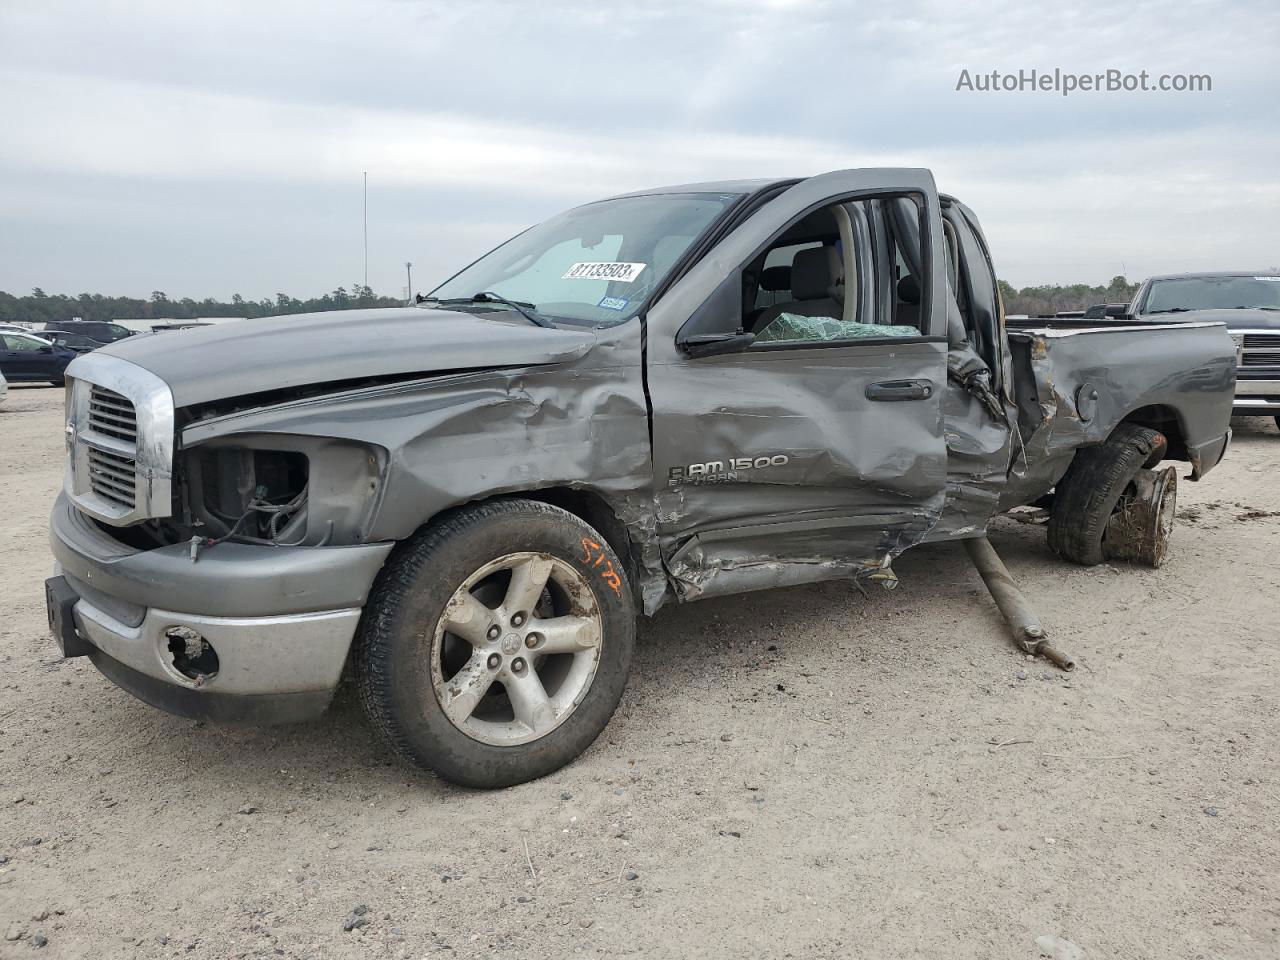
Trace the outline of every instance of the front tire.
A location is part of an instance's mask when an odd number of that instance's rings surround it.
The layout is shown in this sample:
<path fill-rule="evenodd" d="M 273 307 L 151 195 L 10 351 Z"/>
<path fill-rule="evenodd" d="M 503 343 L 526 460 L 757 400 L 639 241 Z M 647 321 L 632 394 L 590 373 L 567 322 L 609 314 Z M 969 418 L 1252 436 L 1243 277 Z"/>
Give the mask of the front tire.
<path fill-rule="evenodd" d="M 356 665 L 360 698 L 375 730 L 402 757 L 459 785 L 482 788 L 502 787 L 541 777 L 571 762 L 595 740 L 617 708 L 630 668 L 636 622 L 624 567 L 599 532 L 569 512 L 541 502 L 504 499 L 461 509 L 419 531 L 393 554 L 370 595 L 357 640 Z"/>

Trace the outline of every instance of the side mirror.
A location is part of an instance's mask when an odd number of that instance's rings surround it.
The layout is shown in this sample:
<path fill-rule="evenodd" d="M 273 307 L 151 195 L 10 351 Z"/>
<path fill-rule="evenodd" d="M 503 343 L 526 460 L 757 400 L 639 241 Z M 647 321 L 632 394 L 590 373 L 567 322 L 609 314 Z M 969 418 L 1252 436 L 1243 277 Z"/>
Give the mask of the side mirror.
<path fill-rule="evenodd" d="M 711 352 L 719 353 L 728 352 L 748 345 L 733 339 L 742 336 L 739 332 L 742 323 L 743 309 L 742 275 L 736 272 L 723 280 L 682 326 L 676 336 L 676 344 L 692 356 L 707 355 L 703 348 L 713 344 L 717 345 Z M 726 332 L 726 328 L 735 329 L 733 333 Z"/>
<path fill-rule="evenodd" d="M 38 348 L 36 352 L 43 354 L 51 354 L 55 351 L 52 345 L 46 345 Z"/>

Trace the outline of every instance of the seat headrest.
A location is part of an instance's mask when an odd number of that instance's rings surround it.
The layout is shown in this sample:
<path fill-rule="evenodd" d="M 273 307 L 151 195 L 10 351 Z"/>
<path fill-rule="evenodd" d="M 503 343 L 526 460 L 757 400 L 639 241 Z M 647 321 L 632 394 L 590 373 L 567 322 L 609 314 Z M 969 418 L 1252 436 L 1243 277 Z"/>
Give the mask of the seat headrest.
<path fill-rule="evenodd" d="M 921 293 L 918 283 L 913 275 L 907 274 L 900 279 L 897 286 L 898 298 L 904 302 L 917 305 L 920 303 Z"/>
<path fill-rule="evenodd" d="M 778 265 L 765 268 L 761 271 L 759 283 L 761 288 L 769 292 L 787 291 L 791 289 L 792 267 L 784 265 Z"/>
<path fill-rule="evenodd" d="M 835 296 L 834 289 L 844 278 L 839 254 L 834 246 L 824 246 L 819 248 L 811 248 L 798 251 L 794 257 L 791 272 L 791 293 L 796 300 L 816 300 Z"/>

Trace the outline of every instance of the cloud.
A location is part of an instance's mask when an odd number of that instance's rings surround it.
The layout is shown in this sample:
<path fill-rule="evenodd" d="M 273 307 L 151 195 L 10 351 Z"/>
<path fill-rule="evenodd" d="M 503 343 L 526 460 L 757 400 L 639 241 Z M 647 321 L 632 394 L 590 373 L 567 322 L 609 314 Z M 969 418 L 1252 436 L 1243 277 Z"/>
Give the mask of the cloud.
<path fill-rule="evenodd" d="M 350 281 L 359 262 L 360 175 L 371 174 L 371 283 L 395 292 L 408 259 L 426 276 L 441 275 L 514 231 L 576 202 L 661 183 L 746 176 L 800 175 L 849 166 L 916 165 L 934 168 L 941 187 L 963 197 L 983 218 L 1001 274 L 1014 283 L 1108 279 L 1123 266 L 1132 273 L 1274 260 L 1280 209 L 1272 169 L 1280 126 L 1277 13 L 1263 3 L 1110 6 L 1091 2 L 1045 8 L 1006 0 L 975 7 L 922 0 L 892 5 L 790 0 L 724 0 L 607 5 L 592 2 L 336 2 L 323 5 L 226 0 L 218 4 L 33 2 L 0 7 L 0 287 L 143 292 L 162 286 L 172 295 L 307 293 Z M 954 91 L 959 71 L 1056 68 L 1083 73 L 1111 68 L 1213 74 L 1211 94 L 974 94 Z"/>

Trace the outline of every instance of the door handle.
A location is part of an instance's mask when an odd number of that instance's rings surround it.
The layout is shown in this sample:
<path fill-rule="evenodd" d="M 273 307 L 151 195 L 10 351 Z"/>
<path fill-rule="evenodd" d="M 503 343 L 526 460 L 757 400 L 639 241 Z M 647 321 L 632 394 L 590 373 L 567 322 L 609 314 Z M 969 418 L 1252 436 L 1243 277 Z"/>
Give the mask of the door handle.
<path fill-rule="evenodd" d="M 873 401 L 905 401 L 929 398 L 933 392 L 933 385 L 931 381 L 925 380 L 894 380 L 874 383 L 868 385 L 865 390 L 866 398 Z"/>

